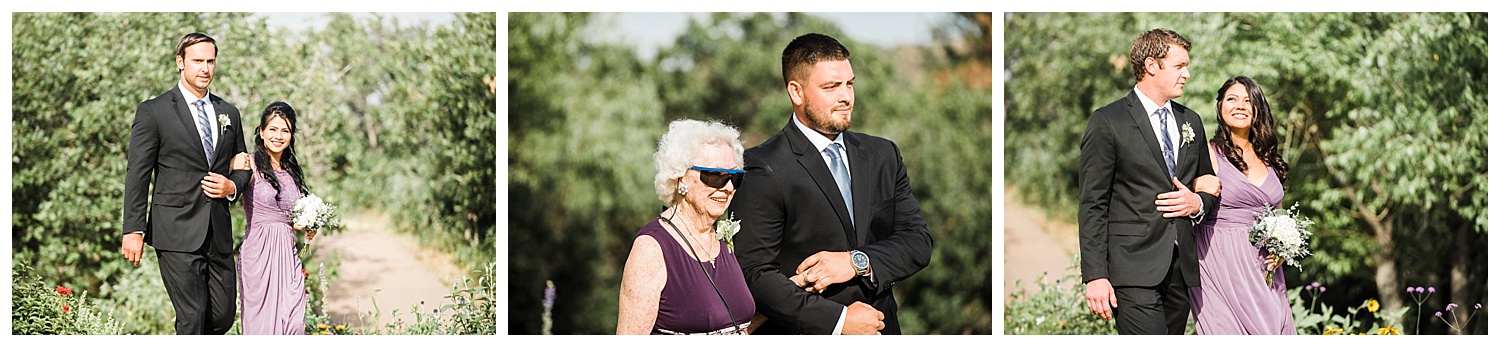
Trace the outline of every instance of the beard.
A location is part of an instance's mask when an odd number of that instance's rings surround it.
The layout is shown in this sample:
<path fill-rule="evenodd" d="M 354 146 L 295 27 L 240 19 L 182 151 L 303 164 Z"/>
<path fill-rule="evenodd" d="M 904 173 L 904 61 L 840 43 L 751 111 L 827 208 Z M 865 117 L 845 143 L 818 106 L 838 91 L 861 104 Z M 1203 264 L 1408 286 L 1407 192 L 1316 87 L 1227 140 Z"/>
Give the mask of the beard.
<path fill-rule="evenodd" d="M 848 129 L 850 122 L 846 120 L 841 122 L 835 118 L 831 109 L 821 113 L 815 112 L 810 105 L 802 107 L 801 113 L 807 116 L 810 124 L 806 124 L 813 130 L 826 135 L 835 136 L 843 132 Z"/>

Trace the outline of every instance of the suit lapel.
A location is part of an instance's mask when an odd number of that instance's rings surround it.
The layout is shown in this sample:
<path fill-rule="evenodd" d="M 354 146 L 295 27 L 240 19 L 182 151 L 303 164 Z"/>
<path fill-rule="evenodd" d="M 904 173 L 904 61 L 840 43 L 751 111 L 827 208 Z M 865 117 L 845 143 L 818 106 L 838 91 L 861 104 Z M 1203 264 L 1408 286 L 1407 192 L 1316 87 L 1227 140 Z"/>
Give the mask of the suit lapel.
<path fill-rule="evenodd" d="M 226 128 L 226 124 L 221 124 L 212 130 L 218 133 L 214 147 L 214 157 L 216 163 L 225 157 L 225 145 L 231 135 L 220 130 Z M 209 97 L 212 102 L 217 113 L 227 115 L 227 112 L 221 112 L 226 109 L 225 104 L 222 99 L 214 96 L 210 93 Z M 216 115 L 209 115 L 213 119 L 217 122 Z M 229 129 L 238 129 L 230 124 Z M 231 123 L 234 117 L 228 117 Z"/>
<path fill-rule="evenodd" d="M 873 204 L 871 200 L 871 194 L 874 171 L 869 169 L 869 153 L 862 148 L 862 142 L 850 132 L 846 131 L 844 136 L 850 173 L 852 201 L 854 205 L 855 221 L 852 240 L 854 245 L 863 245 L 869 242 L 863 239 L 868 236 L 867 231 L 858 230 L 857 225 L 868 225 L 871 213 L 870 209 Z"/>
<path fill-rule="evenodd" d="M 1179 141 L 1176 147 L 1177 151 L 1174 158 L 1178 159 L 1173 172 L 1177 173 L 1178 179 L 1184 182 L 1190 182 L 1184 178 L 1185 169 L 1190 167 L 1187 163 L 1196 156 L 1189 155 L 1188 146 L 1189 144 L 1185 141 Z M 1183 124 L 1191 124 L 1189 117 L 1186 113 L 1185 107 L 1177 103 L 1169 101 L 1179 124 L 1174 125 L 1167 131 L 1178 131 Z M 1184 136 L 1183 140 L 1186 140 Z"/>
<path fill-rule="evenodd" d="M 1169 177 L 1163 151 L 1158 140 L 1158 135 L 1155 135 L 1148 116 L 1145 112 L 1143 104 L 1132 90 L 1127 97 L 1127 111 L 1136 124 L 1138 129 L 1150 152 L 1154 154 L 1155 161 L 1160 169 L 1162 174 Z"/>
<path fill-rule="evenodd" d="M 206 155 L 202 149 L 202 139 L 198 132 L 197 125 L 192 112 L 189 108 L 188 102 L 184 98 L 179 86 L 173 88 L 171 92 L 173 104 L 173 109 L 177 113 L 177 117 L 184 126 L 189 137 L 193 144 L 191 147 L 199 149 L 194 152 L 198 163 L 202 163 L 206 169 L 210 167 Z"/>
<path fill-rule="evenodd" d="M 794 154 L 798 156 L 798 162 L 809 175 L 819 188 L 825 199 L 838 217 L 851 250 L 854 246 L 855 233 L 843 201 L 842 196 L 826 162 L 822 158 L 821 151 L 814 146 L 790 120 L 788 124 L 783 130 L 790 142 Z M 852 179 L 851 185 L 858 181 Z M 851 167 L 851 177 L 854 171 Z M 855 194 L 856 198 L 861 194 Z"/>

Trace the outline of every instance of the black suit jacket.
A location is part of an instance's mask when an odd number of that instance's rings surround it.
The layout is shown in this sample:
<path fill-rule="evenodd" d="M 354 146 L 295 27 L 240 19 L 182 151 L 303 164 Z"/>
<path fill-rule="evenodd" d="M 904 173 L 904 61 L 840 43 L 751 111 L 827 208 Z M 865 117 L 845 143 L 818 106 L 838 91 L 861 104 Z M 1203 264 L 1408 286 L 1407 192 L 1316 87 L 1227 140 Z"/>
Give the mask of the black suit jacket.
<path fill-rule="evenodd" d="M 759 311 L 769 319 L 756 333 L 832 334 L 844 307 L 856 301 L 865 302 L 885 314 L 886 334 L 900 333 L 896 302 L 890 291 L 896 283 L 911 276 L 929 264 L 932 240 L 916 200 L 912 194 L 903 160 L 896 145 L 886 139 L 848 131 L 843 133 L 850 168 L 855 219 L 852 225 L 838 187 L 820 153 L 790 120 L 782 131 L 745 153 L 746 175 L 729 208 L 734 217 L 742 220 L 742 230 L 735 237 L 736 253 Z M 846 283 L 832 285 L 821 294 L 808 293 L 788 280 L 804 259 L 820 251 L 847 251 L 859 249 L 869 256 L 875 281 L 871 284 L 858 277 Z"/>
<path fill-rule="evenodd" d="M 239 109 L 215 95 L 208 95 L 216 114 L 209 116 L 216 119 L 218 114 L 225 114 L 230 120 L 228 129 L 216 128 L 219 133 L 212 165 L 207 162 L 196 122 L 178 86 L 159 96 L 139 104 L 132 124 L 124 191 L 123 232 L 145 231 L 145 242 L 161 251 L 193 252 L 199 249 L 210 231 L 214 234 L 212 249 L 224 254 L 233 250 L 232 227 L 228 207 L 233 202 L 226 198 L 211 199 L 203 192 L 199 182 L 211 171 L 228 177 L 236 186 L 237 193 L 244 193 L 250 176 L 249 171 L 230 171 L 231 160 L 235 154 L 245 152 Z"/>
<path fill-rule="evenodd" d="M 1158 194 L 1176 190 L 1167 173 L 1166 162 L 1145 110 L 1135 92 L 1131 91 L 1127 96 L 1095 111 L 1091 116 L 1082 139 L 1079 176 L 1080 204 L 1078 213 L 1082 279 L 1086 282 L 1098 278 L 1106 278 L 1115 286 L 1151 286 L 1161 283 L 1170 267 L 1175 238 L 1183 278 L 1188 286 L 1199 286 L 1200 281 L 1192 221 L 1186 217 L 1166 219 L 1156 210 L 1155 199 Z M 1197 113 L 1175 102 L 1170 103 L 1177 122 L 1167 131 L 1179 131 L 1182 124 L 1189 124 L 1195 135 L 1192 141 L 1178 146 L 1176 177 L 1191 189 L 1193 178 L 1213 173 L 1201 119 Z M 1218 197 L 1198 192 L 1203 202 L 1205 215 L 1218 205 Z"/>

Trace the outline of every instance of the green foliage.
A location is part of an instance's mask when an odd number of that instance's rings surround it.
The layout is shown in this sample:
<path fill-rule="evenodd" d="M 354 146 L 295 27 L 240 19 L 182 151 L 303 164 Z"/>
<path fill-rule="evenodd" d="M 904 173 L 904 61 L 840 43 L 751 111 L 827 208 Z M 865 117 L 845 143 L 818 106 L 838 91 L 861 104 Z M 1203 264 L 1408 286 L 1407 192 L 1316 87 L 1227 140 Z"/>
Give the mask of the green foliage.
<path fill-rule="evenodd" d="M 1316 225 L 1304 271 L 1288 273 L 1293 284 L 1316 278 L 1349 291 L 1328 296 L 1333 306 L 1356 305 L 1374 296 L 1390 307 L 1405 307 L 1398 283 L 1449 283 L 1446 295 L 1464 301 L 1483 301 L 1488 274 L 1484 269 L 1487 238 L 1487 13 L 1242 13 L 1144 14 L 1016 13 L 1006 17 L 1005 176 L 1026 202 L 1041 205 L 1061 219 L 1076 215 L 1078 143 L 1090 112 L 1126 95 L 1134 81 L 1126 58 L 1130 41 L 1139 33 L 1159 26 L 1175 30 L 1193 43 L 1191 77 L 1179 102 L 1199 112 L 1211 134 L 1217 128 L 1213 99 L 1222 82 L 1237 74 L 1254 78 L 1264 89 L 1278 123 L 1282 154 L 1290 165 L 1285 203 L 1298 202 Z"/>
<path fill-rule="evenodd" d="M 780 71 L 780 52 L 792 38 L 811 31 L 838 37 L 851 51 L 856 73 L 860 76 L 859 115 L 851 130 L 885 137 L 900 145 L 914 190 L 935 241 L 931 265 L 895 288 L 905 334 L 990 334 L 991 282 L 991 89 L 988 81 L 939 83 L 935 76 L 962 63 L 938 51 L 910 48 L 889 51 L 851 39 L 827 19 L 803 14 L 713 14 L 691 20 L 686 31 L 652 58 L 641 60 L 630 47 L 590 33 L 611 31 L 597 15 L 576 13 L 515 13 L 508 15 L 509 159 L 509 331 L 532 334 L 543 333 L 543 296 L 548 278 L 557 285 L 552 330 L 564 334 L 595 334 L 614 332 L 622 267 L 635 232 L 661 209 L 651 184 L 654 173 L 651 163 L 657 140 L 670 121 L 685 118 L 718 120 L 739 128 L 746 147 L 757 145 L 786 125 L 791 113 Z M 919 62 L 892 58 L 894 52 L 918 57 Z M 989 53 L 973 52 L 962 59 L 976 59 Z M 988 60 L 977 61 L 988 75 Z"/>
<path fill-rule="evenodd" d="M 1034 280 L 1038 287 L 1036 294 L 1019 291 L 1011 294 L 1005 304 L 1005 333 L 1009 335 L 1050 334 L 1083 335 L 1109 335 L 1116 334 L 1116 329 L 1112 322 L 1101 319 L 1089 310 L 1085 303 L 1084 290 L 1079 273 L 1071 270 L 1077 269 L 1076 262 L 1069 272 L 1054 280 L 1049 280 L 1046 273 Z M 1016 286 L 1021 288 L 1021 281 L 1017 280 Z"/>
<path fill-rule="evenodd" d="M 373 335 L 378 334 L 411 335 L 454 334 L 463 335 L 492 335 L 496 334 L 495 302 L 495 280 L 494 263 L 490 263 L 481 270 L 476 270 L 477 280 L 464 277 L 456 281 L 443 301 L 435 304 L 438 308 L 428 309 L 425 302 L 412 305 L 410 312 L 416 317 L 413 322 L 401 321 L 382 323 L 378 302 L 371 301 L 375 308 L 368 317 L 360 316 L 362 326 L 379 328 L 367 331 L 362 328 L 352 329 L 342 324 L 334 325 L 329 316 L 309 312 L 305 320 L 306 332 L 310 335 Z M 400 309 L 390 311 L 391 316 L 399 316 Z M 470 287 L 470 282 L 475 282 L 475 287 Z"/>
<path fill-rule="evenodd" d="M 160 273 L 157 254 L 154 249 L 147 247 L 138 267 L 130 267 L 122 274 L 106 282 L 100 289 L 101 297 L 108 299 L 99 302 L 100 309 L 118 320 L 123 326 L 122 334 L 147 335 L 175 334 L 175 313 Z"/>
<path fill-rule="evenodd" d="M 1396 335 L 1408 333 L 1403 327 L 1402 318 L 1412 307 L 1393 308 L 1381 306 L 1377 300 L 1369 299 L 1362 303 L 1349 307 L 1345 313 L 1341 314 L 1334 312 L 1332 307 L 1326 303 L 1319 305 L 1317 301 L 1318 294 L 1307 294 L 1314 299 L 1305 303 L 1302 295 L 1305 288 L 1298 287 L 1289 289 L 1288 293 L 1296 327 L 1299 334 L 1310 335 L 1338 335 L 1342 334 L 1355 335 Z"/>
<path fill-rule="evenodd" d="M 71 288 L 53 285 L 41 279 L 26 262 L 13 263 L 11 292 L 12 335 L 34 335 L 38 334 L 57 335 L 114 335 L 122 333 L 122 327 L 107 312 L 101 312 L 87 296 L 87 291 L 74 292 Z"/>

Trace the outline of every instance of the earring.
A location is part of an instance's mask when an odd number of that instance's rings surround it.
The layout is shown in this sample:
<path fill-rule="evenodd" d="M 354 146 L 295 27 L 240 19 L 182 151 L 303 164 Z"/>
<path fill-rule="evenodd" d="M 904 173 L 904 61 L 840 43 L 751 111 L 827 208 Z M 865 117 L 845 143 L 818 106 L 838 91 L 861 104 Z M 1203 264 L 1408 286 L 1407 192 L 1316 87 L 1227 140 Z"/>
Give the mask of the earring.
<path fill-rule="evenodd" d="M 684 185 L 679 185 L 677 191 L 679 195 L 686 195 L 688 188 Z"/>

